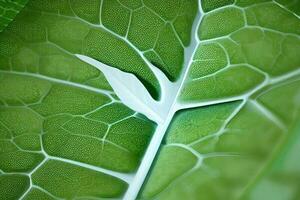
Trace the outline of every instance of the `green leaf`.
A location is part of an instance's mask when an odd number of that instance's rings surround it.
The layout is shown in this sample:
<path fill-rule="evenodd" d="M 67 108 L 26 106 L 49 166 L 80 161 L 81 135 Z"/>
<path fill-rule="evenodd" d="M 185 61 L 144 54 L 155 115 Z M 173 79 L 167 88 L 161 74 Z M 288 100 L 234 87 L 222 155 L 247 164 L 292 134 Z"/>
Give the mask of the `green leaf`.
<path fill-rule="evenodd" d="M 219 1 L 197 0 L 98 0 L 87 1 L 79 0 L 31 0 L 0 34 L 0 200 L 23 199 L 29 200 L 42 199 L 198 199 L 212 200 L 227 199 L 299 199 L 299 132 L 300 90 L 300 38 L 299 1 L 275 0 L 223 0 Z M 12 5 L 21 3 L 4 1 Z M 1 18 L 6 12 L 0 12 Z M 4 8 L 0 2 L 0 10 Z"/>
<path fill-rule="evenodd" d="M 16 16 L 24 7 L 28 1 L 29 0 L 1 0 L 0 3 L 0 32 L 4 30 L 8 25 L 11 21 L 13 21 Z"/>
<path fill-rule="evenodd" d="M 282 4 L 275 2 L 258 3 L 242 1 L 238 2 L 225 1 L 216 4 L 208 0 L 202 2 L 202 7 L 205 12 L 198 30 L 198 35 L 200 40 L 181 93 L 180 102 L 182 108 L 190 108 L 176 113 L 169 127 L 159 153 L 140 195 L 141 199 L 248 199 L 295 199 L 299 198 L 298 186 L 300 182 L 297 169 L 299 163 L 296 157 L 298 135 L 297 129 L 294 133 L 290 129 L 298 123 L 300 84 L 299 68 L 300 64 L 299 55 L 300 46 L 299 33 L 300 20 L 298 16 Z"/>

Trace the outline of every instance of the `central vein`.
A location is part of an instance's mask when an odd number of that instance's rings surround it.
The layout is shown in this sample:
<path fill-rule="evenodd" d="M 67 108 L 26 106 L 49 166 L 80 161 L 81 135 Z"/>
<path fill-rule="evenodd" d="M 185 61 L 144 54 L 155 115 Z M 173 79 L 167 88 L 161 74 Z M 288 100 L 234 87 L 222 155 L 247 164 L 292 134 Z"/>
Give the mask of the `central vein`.
<path fill-rule="evenodd" d="M 202 13 L 201 4 L 199 1 L 199 8 L 195 19 L 193 24 L 191 38 L 191 42 L 189 46 L 185 50 L 185 56 L 184 63 L 183 72 L 178 80 L 174 83 L 176 86 L 175 92 L 169 100 L 169 104 L 167 104 L 168 108 L 168 113 L 163 121 L 159 123 L 154 134 L 146 151 L 139 167 L 124 197 L 124 200 L 132 200 L 136 198 L 141 188 L 154 160 L 166 132 L 175 114 L 178 110 L 177 100 L 186 78 L 190 67 L 192 63 L 193 57 L 195 53 L 199 43 L 198 34 L 197 36 L 199 26 L 202 18 Z"/>

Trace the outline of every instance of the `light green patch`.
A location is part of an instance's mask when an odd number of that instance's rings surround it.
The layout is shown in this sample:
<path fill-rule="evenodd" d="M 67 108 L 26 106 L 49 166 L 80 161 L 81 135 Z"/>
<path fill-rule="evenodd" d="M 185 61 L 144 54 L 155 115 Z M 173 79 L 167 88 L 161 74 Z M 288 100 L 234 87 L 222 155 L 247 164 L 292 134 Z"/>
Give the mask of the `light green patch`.
<path fill-rule="evenodd" d="M 290 72 L 299 68 L 299 64 L 300 60 L 299 54 L 296 52 L 300 52 L 300 41 L 297 37 L 291 36 L 287 36 L 282 42 L 281 47 L 281 51 L 282 53 L 278 56 L 273 68 L 273 73 L 275 76 L 280 74 L 284 74 L 285 73 Z"/>
<path fill-rule="evenodd" d="M 300 81 L 296 79 L 295 81 L 291 81 L 290 83 L 286 83 L 282 85 L 276 86 L 275 85 L 273 89 L 271 85 L 272 90 L 268 92 L 268 90 L 267 90 L 257 97 L 258 101 L 268 108 L 268 109 L 273 111 L 274 114 L 284 121 L 284 123 L 288 125 L 292 125 L 294 121 L 294 118 L 299 114 L 300 100 Z M 286 115 L 287 111 L 291 115 Z M 289 99 L 286 98 L 288 95 Z M 284 94 L 286 95 L 281 95 Z"/>
<path fill-rule="evenodd" d="M 289 33 L 300 34 L 300 25 L 299 18 L 292 13 L 287 11 L 287 10 L 281 8 L 280 6 L 273 3 L 270 3 L 266 4 L 259 4 L 247 9 L 246 12 L 252 12 L 255 16 L 258 25 L 264 28 L 268 28 L 285 33 Z"/>
<path fill-rule="evenodd" d="M 90 29 L 89 25 L 81 22 L 81 21 L 75 19 L 65 18 L 58 18 L 60 17 L 49 15 L 51 16 L 44 16 L 45 20 L 45 21 L 51 19 L 57 23 L 52 23 L 47 26 L 48 32 L 48 40 L 53 43 L 56 44 L 72 53 L 80 53 L 82 49 L 83 41 Z"/>
<path fill-rule="evenodd" d="M 36 73 L 38 72 L 39 62 L 39 58 L 37 54 L 33 51 L 31 49 L 25 48 L 21 48 L 19 52 L 14 57 L 12 61 L 12 65 L 14 70 L 19 71 L 25 72 L 27 71 L 31 73 Z"/>
<path fill-rule="evenodd" d="M 218 40 L 218 43 L 224 47 L 226 52 L 227 52 L 227 56 L 229 57 L 229 62 L 232 64 L 246 63 L 246 59 L 244 54 L 242 50 L 242 46 L 234 41 L 234 40 L 227 38 L 225 39 Z"/>
<path fill-rule="evenodd" d="M 250 91 L 254 88 L 259 84 L 263 82 L 264 76 L 254 70 L 242 65 L 234 67 L 230 67 L 214 75 L 189 81 L 185 85 L 182 91 L 181 96 L 181 101 L 187 102 L 190 101 L 206 101 L 216 99 L 220 99 L 226 97 L 230 97 L 240 95 Z M 247 77 L 247 79 L 244 78 Z"/>
<path fill-rule="evenodd" d="M 47 94 L 51 87 L 51 85 L 49 82 L 31 77 L 24 74 L 24 76 L 7 73 L 1 73 L 0 71 L 0 99 L 9 105 L 20 105 L 37 103 Z"/>
<path fill-rule="evenodd" d="M 90 113 L 87 117 L 92 119 L 101 121 L 106 123 L 111 124 L 124 118 L 129 116 L 133 114 L 134 112 L 127 107 L 120 103 L 114 103 L 105 106 L 99 109 L 94 112 Z"/>
<path fill-rule="evenodd" d="M 264 32 L 259 29 L 255 29 L 249 28 L 251 29 L 243 29 L 232 35 L 233 40 L 240 44 L 243 52 L 245 56 L 248 63 L 263 70 L 271 75 L 278 75 L 273 72 L 275 71 L 279 71 L 279 68 L 275 69 L 274 64 L 275 66 L 276 59 L 281 53 L 281 45 L 284 38 L 279 34 L 275 33 L 266 31 Z"/>
<path fill-rule="evenodd" d="M 242 10 L 232 7 L 228 7 L 230 8 L 225 8 L 215 11 L 204 16 L 201 22 L 200 27 L 198 30 L 199 38 L 202 40 L 204 40 L 218 37 L 225 36 L 243 27 L 245 23 Z"/>
<path fill-rule="evenodd" d="M 141 198 L 144 199 L 148 199 L 163 191 L 167 187 L 172 184 L 173 180 L 179 177 L 194 166 L 197 162 L 197 158 L 192 154 L 186 150 L 176 146 L 163 146 L 160 152 L 160 155 L 155 166 L 156 166 L 147 182 L 147 187 L 143 191 Z"/>
<path fill-rule="evenodd" d="M 243 155 L 251 155 L 255 159 L 261 159 L 263 160 L 260 162 L 267 161 L 261 158 L 265 158 L 272 153 L 272 149 L 276 147 L 275 146 L 280 140 L 283 133 L 282 129 L 278 125 L 272 121 L 254 105 L 252 103 L 248 103 L 231 121 L 227 127 L 227 131 L 220 137 L 213 150 L 217 152 L 237 152 Z M 249 141 L 255 137 L 255 143 Z"/>
<path fill-rule="evenodd" d="M 288 198 L 298 197 L 299 171 L 299 163 L 297 157 L 299 150 L 300 146 L 299 139 L 299 123 L 295 123 L 292 129 L 291 136 L 282 142 L 279 147 L 276 151 L 277 158 L 268 164 L 267 169 L 263 171 L 261 176 L 249 187 L 243 196 L 243 198 L 252 200 L 257 199 L 267 199 L 271 198 L 276 200 Z"/>
<path fill-rule="evenodd" d="M 46 76 L 53 77 L 58 79 L 67 80 L 73 82 L 77 82 L 81 83 L 91 79 L 95 78 L 100 75 L 99 71 L 94 68 L 93 68 L 88 65 L 83 63 L 77 59 L 68 55 L 63 55 L 57 54 L 59 55 L 53 55 L 42 57 L 40 60 L 40 65 L 43 66 L 39 71 L 41 75 L 42 74 Z M 104 78 L 100 79 L 103 80 Z"/>
<path fill-rule="evenodd" d="M 238 107 L 243 105 L 237 102 L 232 103 L 216 105 L 205 108 L 198 108 L 194 110 L 187 110 L 179 113 L 178 123 L 172 123 L 170 129 L 166 138 L 176 138 L 176 140 L 167 140 L 166 146 L 170 148 L 172 144 L 191 155 L 195 154 L 204 160 L 198 159 L 198 165 L 188 165 L 188 163 L 195 162 L 195 158 L 181 156 L 177 151 L 176 155 L 170 154 L 166 155 L 166 151 L 164 146 L 157 159 L 151 175 L 148 179 L 141 194 L 142 199 L 156 198 L 159 199 L 195 199 L 200 196 L 206 199 L 220 199 L 223 195 L 235 200 L 237 194 L 243 194 L 245 188 L 250 180 L 260 172 L 262 167 L 266 164 L 273 153 L 276 146 L 281 140 L 283 131 L 279 128 L 262 113 L 252 103 L 248 103 L 241 108 Z M 188 137 L 195 136 L 196 132 L 202 133 L 206 130 L 210 130 L 211 135 L 209 137 L 201 135 L 193 139 L 192 145 L 185 144 Z M 183 116 L 189 115 L 193 120 L 192 122 L 185 122 Z M 187 125 L 185 130 L 180 131 L 180 120 Z M 170 167 L 169 163 L 173 166 L 186 166 L 183 172 L 181 167 Z M 182 137 L 176 137 L 180 133 Z M 215 120 L 207 121 L 212 118 Z"/>
<path fill-rule="evenodd" d="M 247 28 L 239 31 L 232 35 L 232 39 L 236 41 L 241 47 L 241 49 L 248 63 L 263 70 L 272 76 L 277 76 L 296 69 L 298 68 L 298 64 L 300 60 L 298 55 L 295 54 L 300 50 L 300 45 L 299 40 L 292 36 L 285 37 L 278 33 L 267 31 L 263 31 L 257 28 Z"/>
<path fill-rule="evenodd" d="M 225 67 L 228 63 L 227 59 L 226 54 L 222 48 L 221 46 L 216 43 L 209 43 L 211 44 L 206 44 L 200 45 L 195 54 L 193 59 L 193 63 L 190 69 L 189 75 L 191 79 L 195 78 L 199 78 L 213 73 Z"/>
<path fill-rule="evenodd" d="M 108 127 L 107 125 L 101 122 L 91 120 L 81 117 L 76 117 L 71 120 L 65 123 L 64 123 L 62 127 L 67 130 L 74 134 L 84 135 L 96 137 L 100 138 L 104 136 L 106 131 L 107 131 Z"/>
<path fill-rule="evenodd" d="M 70 199 L 77 197 L 84 197 L 88 196 L 92 198 L 108 197 L 117 197 L 121 195 L 126 189 L 126 184 L 123 182 L 117 179 L 92 170 L 59 161 L 51 160 L 47 162 L 33 174 L 33 183 L 43 188 L 48 191 L 52 194 L 59 197 Z"/>
<path fill-rule="evenodd" d="M 111 101 L 107 96 L 101 94 L 97 94 L 93 92 L 81 89 L 75 87 L 62 85 L 58 84 L 54 84 L 46 97 L 44 97 L 43 101 L 39 104 L 31 106 L 32 109 L 44 116 L 46 116 L 63 113 L 76 114 L 84 114 L 93 110 Z M 63 99 L 63 102 L 60 100 Z"/>
<path fill-rule="evenodd" d="M 187 144 L 191 143 L 208 135 L 216 133 L 220 128 L 224 122 L 238 105 L 241 103 L 239 102 L 236 102 L 227 104 L 222 104 L 215 106 L 211 106 L 203 108 L 197 108 L 186 111 L 182 111 L 177 113 L 174 118 L 169 129 L 168 128 L 166 139 L 165 139 L 167 144 L 178 143 Z"/>
<path fill-rule="evenodd" d="M 113 170 L 128 172 L 135 170 L 136 167 L 139 161 L 138 157 L 133 155 L 125 149 L 120 148 L 116 145 L 109 142 L 104 142 L 97 138 L 87 136 L 83 135 L 73 134 L 61 129 L 60 130 L 50 131 L 46 133 L 43 137 L 45 151 L 50 155 L 69 159 L 93 165 L 102 167 Z"/>

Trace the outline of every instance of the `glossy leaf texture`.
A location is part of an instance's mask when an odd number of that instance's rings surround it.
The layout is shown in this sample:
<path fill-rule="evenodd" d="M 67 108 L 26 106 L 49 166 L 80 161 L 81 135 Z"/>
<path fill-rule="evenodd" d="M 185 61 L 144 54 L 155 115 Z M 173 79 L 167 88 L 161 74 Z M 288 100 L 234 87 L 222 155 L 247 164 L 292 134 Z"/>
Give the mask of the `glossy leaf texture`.
<path fill-rule="evenodd" d="M 268 199 L 299 199 L 299 155 L 300 65 L 300 1 L 274 0 L 160 0 L 93 0 L 89 1 L 79 0 L 30 0 L 10 24 L 0 34 L 0 199 L 123 199 L 148 199 L 171 200 Z M 78 54 L 92 58 L 97 64 L 83 61 L 77 58 Z M 148 114 L 147 109 L 158 114 L 160 121 Z M 157 154 L 153 164 L 148 152 Z M 147 180 L 139 179 L 139 171 L 143 172 Z M 155 140 L 159 134 L 164 141 Z M 104 70 L 99 65 L 110 66 Z M 144 183 L 140 191 L 139 181 Z M 151 169 L 146 171 L 145 162 Z M 160 149 L 157 153 L 153 146 Z"/>

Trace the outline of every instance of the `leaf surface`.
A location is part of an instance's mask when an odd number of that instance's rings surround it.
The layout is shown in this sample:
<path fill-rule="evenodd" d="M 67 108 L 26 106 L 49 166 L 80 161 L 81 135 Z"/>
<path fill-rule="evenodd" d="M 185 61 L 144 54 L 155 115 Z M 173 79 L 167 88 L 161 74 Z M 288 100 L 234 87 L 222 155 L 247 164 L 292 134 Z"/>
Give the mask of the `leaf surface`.
<path fill-rule="evenodd" d="M 29 0 L 20 0 L 16 1 L 10 0 L 1 0 L 0 3 L 0 32 L 4 30 L 8 25 L 11 21 L 13 21 L 16 16 L 24 7 L 28 1 Z"/>
<path fill-rule="evenodd" d="M 300 73 L 300 38 L 299 1 L 241 0 L 203 1 L 189 0 L 163 0 L 158 2 L 153 0 L 93 0 L 88 2 L 79 0 L 60 1 L 52 0 L 31 0 L 0 35 L 0 199 L 176 199 L 295 199 L 299 198 L 299 163 L 297 157 L 299 143 Z"/>
<path fill-rule="evenodd" d="M 185 109 L 176 113 L 168 129 L 159 153 L 140 195 L 140 199 L 221 199 L 225 197 L 229 199 L 291 199 L 299 197 L 297 186 L 300 180 L 294 167 L 298 166 L 296 159 L 287 160 L 286 155 L 294 155 L 284 148 L 296 148 L 297 144 L 291 145 L 286 142 L 290 137 L 297 138 L 290 129 L 298 123 L 300 82 L 299 81 L 299 54 L 291 49 L 299 49 L 299 16 L 279 2 L 236 1 L 221 1 L 215 4 L 211 1 L 202 1 L 202 8 L 204 12 L 198 31 L 199 43 L 195 53 L 179 98 L 180 105 Z M 286 175 L 296 178 L 282 178 Z"/>

